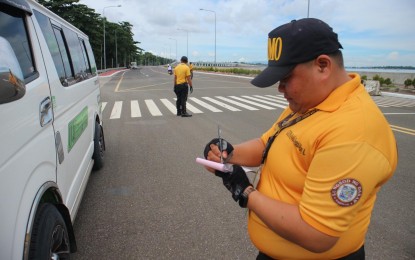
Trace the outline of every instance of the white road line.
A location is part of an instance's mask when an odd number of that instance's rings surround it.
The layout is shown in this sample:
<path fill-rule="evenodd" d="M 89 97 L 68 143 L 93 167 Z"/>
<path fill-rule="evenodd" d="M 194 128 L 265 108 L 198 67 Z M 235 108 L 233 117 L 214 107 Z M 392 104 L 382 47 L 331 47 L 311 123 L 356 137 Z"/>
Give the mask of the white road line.
<path fill-rule="evenodd" d="M 145 100 L 145 102 L 148 108 L 150 113 L 154 116 L 162 116 L 162 114 L 161 112 L 158 108 L 154 101 L 150 99 L 146 99 L 148 100 Z"/>
<path fill-rule="evenodd" d="M 103 112 L 107 104 L 107 102 L 102 102 L 101 112 Z"/>
<path fill-rule="evenodd" d="M 257 102 L 249 101 L 251 100 L 246 100 L 246 99 L 235 96 L 230 96 L 230 98 L 238 100 L 249 104 L 263 108 L 268 110 L 272 110 L 276 109 L 274 107 L 270 107 L 262 104 L 258 104 Z"/>
<path fill-rule="evenodd" d="M 139 104 L 137 100 L 131 100 L 131 116 L 132 118 L 141 117 L 141 112 L 139 106 Z"/>
<path fill-rule="evenodd" d="M 175 105 L 168 100 L 166 99 L 160 99 L 163 104 L 174 114 L 177 114 L 177 109 Z"/>
<path fill-rule="evenodd" d="M 280 105 L 273 102 L 271 102 L 257 98 L 249 96 L 241 96 L 245 98 L 246 98 L 260 102 L 270 105 L 278 107 L 285 109 L 286 107 L 286 105 Z"/>
<path fill-rule="evenodd" d="M 384 115 L 415 115 L 415 113 L 384 113 Z"/>
<path fill-rule="evenodd" d="M 123 102 L 121 101 L 116 101 L 112 110 L 110 117 L 110 119 L 119 119 L 121 117 L 122 107 Z"/>
<path fill-rule="evenodd" d="M 256 97 L 268 100 L 275 101 L 275 102 L 283 104 L 287 106 L 289 104 L 286 100 L 282 100 L 275 96 L 273 97 L 265 96 L 257 95 L 253 95 Z"/>
<path fill-rule="evenodd" d="M 196 103 L 200 105 L 213 112 L 222 112 L 222 111 L 210 105 L 203 101 L 193 97 L 192 97 L 189 99 Z"/>
<path fill-rule="evenodd" d="M 209 97 L 202 97 L 202 98 L 211 102 L 227 109 L 235 112 L 236 111 L 241 111 L 241 110 L 232 106 L 226 104 L 222 102 Z"/>
<path fill-rule="evenodd" d="M 248 110 L 260 110 L 258 109 L 247 105 L 230 99 L 226 97 L 220 96 L 216 96 L 216 98 L 220 99 L 232 104 L 239 106 Z"/>

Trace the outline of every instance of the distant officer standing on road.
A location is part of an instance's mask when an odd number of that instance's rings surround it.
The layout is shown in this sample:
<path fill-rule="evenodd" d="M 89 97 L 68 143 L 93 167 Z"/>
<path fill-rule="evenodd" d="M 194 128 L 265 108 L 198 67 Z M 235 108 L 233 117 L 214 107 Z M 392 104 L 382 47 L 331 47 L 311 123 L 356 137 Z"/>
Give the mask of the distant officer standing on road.
<path fill-rule="evenodd" d="M 176 105 L 177 111 L 177 116 L 188 117 L 193 116 L 187 112 L 186 107 L 187 98 L 190 86 L 190 93 L 193 93 L 193 88 L 190 70 L 187 64 L 188 59 L 185 55 L 181 59 L 181 63 L 174 68 L 174 91 L 177 97 Z"/>
<path fill-rule="evenodd" d="M 191 79 L 193 79 L 193 75 L 194 65 L 193 66 L 192 62 L 190 62 L 189 65 L 191 75 Z"/>
<path fill-rule="evenodd" d="M 233 199 L 249 209 L 248 230 L 252 243 L 260 250 L 257 259 L 327 259 L 358 260 L 365 259 L 364 243 L 377 193 L 392 176 L 397 166 L 397 148 L 393 132 L 384 116 L 365 89 L 358 74 L 347 74 L 343 64 L 342 47 L 331 27 L 319 19 L 307 18 L 285 24 L 271 31 L 268 40 L 268 67 L 250 83 L 257 87 L 268 87 L 278 82 L 278 91 L 283 93 L 289 104 L 272 127 L 259 138 L 233 146 L 224 140 L 214 139 L 206 145 L 204 152 L 206 159 L 217 162 L 224 161 L 233 165 L 233 171 L 228 173 L 207 169 L 222 178 L 224 186 L 232 193 Z M 261 176 L 256 190 L 240 165 L 255 167 L 262 165 Z"/>

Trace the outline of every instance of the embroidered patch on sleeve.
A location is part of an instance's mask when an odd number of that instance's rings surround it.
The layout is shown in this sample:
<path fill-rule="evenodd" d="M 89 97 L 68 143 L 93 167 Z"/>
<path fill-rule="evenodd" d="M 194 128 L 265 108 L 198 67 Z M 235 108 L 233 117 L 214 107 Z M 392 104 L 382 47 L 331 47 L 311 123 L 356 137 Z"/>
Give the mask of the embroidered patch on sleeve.
<path fill-rule="evenodd" d="M 340 206 L 345 207 L 351 206 L 357 203 L 361 197 L 362 195 L 362 186 L 359 181 L 356 180 L 351 178 L 349 178 L 341 180 L 334 185 L 331 191 L 331 195 L 333 200 Z"/>

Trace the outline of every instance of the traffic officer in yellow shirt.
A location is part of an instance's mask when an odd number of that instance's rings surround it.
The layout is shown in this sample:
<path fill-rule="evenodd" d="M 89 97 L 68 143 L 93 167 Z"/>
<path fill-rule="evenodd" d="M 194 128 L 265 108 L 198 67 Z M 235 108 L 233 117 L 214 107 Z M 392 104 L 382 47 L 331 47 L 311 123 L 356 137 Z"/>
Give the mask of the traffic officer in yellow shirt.
<path fill-rule="evenodd" d="M 186 106 L 187 98 L 190 86 L 190 93 L 193 93 L 193 88 L 191 76 L 190 69 L 187 64 L 188 59 L 185 55 L 181 59 L 181 63 L 174 68 L 174 91 L 177 97 L 176 105 L 177 111 L 177 116 L 186 117 L 191 117 L 191 114 L 187 113 Z"/>
<path fill-rule="evenodd" d="M 194 66 L 192 62 L 190 62 L 189 65 L 191 75 L 191 79 L 193 79 L 193 74 Z"/>
<path fill-rule="evenodd" d="M 341 45 L 331 27 L 322 21 L 314 18 L 305 18 L 282 25 L 271 31 L 268 36 L 268 67 L 250 83 L 257 87 L 268 87 L 279 82 L 278 89 L 288 101 L 289 105 L 270 129 L 260 137 L 234 146 L 219 138 L 215 138 L 206 145 L 204 153 L 208 160 L 219 162 L 224 158 L 224 162 L 233 164 L 233 171 L 229 173 L 207 168 L 221 178 L 224 185 L 232 194 L 233 199 L 249 209 L 248 230 L 251 240 L 259 251 L 257 259 L 327 259 L 358 260 L 365 259 L 364 242 L 378 190 L 392 177 L 398 162 L 396 142 L 392 131 L 384 116 L 365 89 L 358 74 L 348 74 L 344 67 Z M 262 166 L 261 174 L 257 187 L 253 187 L 240 165 L 253 167 Z"/>

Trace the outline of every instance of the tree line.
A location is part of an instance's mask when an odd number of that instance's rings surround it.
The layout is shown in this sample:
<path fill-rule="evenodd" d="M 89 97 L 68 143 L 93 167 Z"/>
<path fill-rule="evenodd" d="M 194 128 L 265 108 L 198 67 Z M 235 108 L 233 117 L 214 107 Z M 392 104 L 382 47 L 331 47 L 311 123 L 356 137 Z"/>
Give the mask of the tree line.
<path fill-rule="evenodd" d="M 94 10 L 83 4 L 79 4 L 79 0 L 38 0 L 38 2 L 70 23 L 88 35 L 95 57 L 98 69 L 120 67 L 128 67 L 131 62 L 134 61 L 142 65 L 157 65 L 171 63 L 172 61 L 145 51 L 139 47 L 140 42 L 133 39 L 134 34 L 132 32 L 133 25 L 127 21 L 117 23 L 113 23 L 108 21 Z M 106 67 L 104 63 L 104 23 L 105 21 L 105 41 Z"/>

